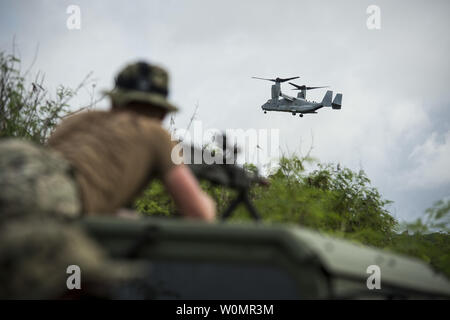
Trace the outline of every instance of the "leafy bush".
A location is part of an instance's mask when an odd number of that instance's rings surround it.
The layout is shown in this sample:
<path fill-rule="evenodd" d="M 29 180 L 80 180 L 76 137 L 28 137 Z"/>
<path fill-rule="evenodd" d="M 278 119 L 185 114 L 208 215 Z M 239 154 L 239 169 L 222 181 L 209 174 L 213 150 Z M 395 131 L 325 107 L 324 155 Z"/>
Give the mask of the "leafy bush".
<path fill-rule="evenodd" d="M 91 104 L 74 112 L 70 112 L 69 102 L 89 81 L 91 74 L 88 74 L 78 87 L 73 89 L 60 85 L 56 90 L 56 94 L 53 99 L 46 88 L 44 88 L 44 75 L 38 71 L 34 79 L 29 84 L 27 80 L 28 72 L 22 72 L 20 60 L 12 54 L 8 54 L 4 52 L 0 52 L 0 138 L 9 137 L 21 137 L 42 144 L 44 143 L 59 121 L 66 116 L 84 109 L 89 108 Z"/>

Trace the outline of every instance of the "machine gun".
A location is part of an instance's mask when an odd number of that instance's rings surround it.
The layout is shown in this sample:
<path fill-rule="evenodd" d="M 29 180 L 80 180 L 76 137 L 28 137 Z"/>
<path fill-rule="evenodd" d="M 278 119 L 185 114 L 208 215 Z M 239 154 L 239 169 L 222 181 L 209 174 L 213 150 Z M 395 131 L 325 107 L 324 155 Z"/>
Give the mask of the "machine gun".
<path fill-rule="evenodd" d="M 236 157 L 240 150 L 235 143 L 233 146 L 228 145 L 226 134 L 216 136 L 216 143 L 221 150 L 222 156 L 222 163 L 204 164 L 206 163 L 194 164 L 188 164 L 194 175 L 199 179 L 203 179 L 208 181 L 215 185 L 224 186 L 236 190 L 238 193 L 237 197 L 231 202 L 225 211 L 221 215 L 222 220 L 229 218 L 240 203 L 243 203 L 251 215 L 253 219 L 258 221 L 262 218 L 254 206 L 248 193 L 253 184 L 267 185 L 268 181 L 257 173 L 252 173 L 236 164 Z M 211 152 L 204 149 L 197 148 L 191 144 L 191 159 L 194 159 L 195 154 L 203 156 L 203 152 Z M 229 158 L 230 152 L 234 158 Z"/>

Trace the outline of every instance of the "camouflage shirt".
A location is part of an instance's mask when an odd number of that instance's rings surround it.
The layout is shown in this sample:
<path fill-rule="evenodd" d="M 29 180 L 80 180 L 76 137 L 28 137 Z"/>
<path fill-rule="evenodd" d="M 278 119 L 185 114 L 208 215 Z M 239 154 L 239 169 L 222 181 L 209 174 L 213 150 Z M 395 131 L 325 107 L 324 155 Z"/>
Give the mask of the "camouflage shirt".
<path fill-rule="evenodd" d="M 75 174 L 80 190 L 84 213 L 93 214 L 107 214 L 129 204 L 142 189 L 146 187 L 153 177 L 158 176 L 162 177 L 175 165 L 171 159 L 172 144 L 169 133 L 163 129 L 157 120 L 129 111 L 95 111 L 83 113 L 70 117 L 59 125 L 48 141 L 50 147 L 60 152 L 72 165 L 75 169 Z"/>

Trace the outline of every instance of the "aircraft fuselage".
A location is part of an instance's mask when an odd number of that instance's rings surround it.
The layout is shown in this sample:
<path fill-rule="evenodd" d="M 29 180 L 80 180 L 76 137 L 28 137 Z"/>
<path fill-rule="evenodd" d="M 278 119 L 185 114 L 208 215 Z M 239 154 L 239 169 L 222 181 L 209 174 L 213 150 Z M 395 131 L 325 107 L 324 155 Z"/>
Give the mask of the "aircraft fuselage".
<path fill-rule="evenodd" d="M 271 99 L 261 106 L 264 111 L 267 111 L 290 112 L 294 114 L 299 113 L 299 114 L 310 113 L 316 113 L 316 111 L 324 106 L 320 103 L 318 103 L 301 99 L 296 99 L 293 101 L 288 100 L 283 98 L 284 99 Z"/>

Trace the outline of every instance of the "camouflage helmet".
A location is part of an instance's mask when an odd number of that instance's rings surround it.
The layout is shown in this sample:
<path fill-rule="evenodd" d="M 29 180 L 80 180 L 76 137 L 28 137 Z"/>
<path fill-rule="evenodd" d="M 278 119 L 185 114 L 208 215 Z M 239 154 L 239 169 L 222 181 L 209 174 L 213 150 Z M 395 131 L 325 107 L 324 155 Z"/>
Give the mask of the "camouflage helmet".
<path fill-rule="evenodd" d="M 114 298 L 115 288 L 125 282 L 134 280 L 142 274 L 142 266 L 136 265 L 125 265 L 109 260 L 95 242 L 88 238 L 80 228 L 73 225 L 49 220 L 25 219 L 4 225 L 0 231 L 0 299 L 51 299 L 74 298 Z M 81 288 L 69 288 L 70 276 L 76 272 L 72 268 L 79 268 Z"/>
<path fill-rule="evenodd" d="M 169 77 L 167 72 L 161 67 L 140 61 L 140 62 L 127 65 L 117 76 L 115 79 L 115 88 L 111 91 L 104 91 L 106 95 L 110 96 L 115 105 L 120 107 L 125 106 L 131 102 L 140 102 L 163 108 L 170 112 L 178 111 L 178 108 L 173 105 L 167 100 L 168 92 L 168 87 Z"/>

